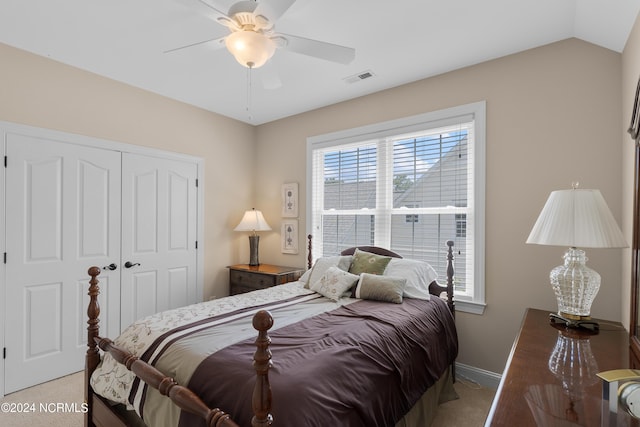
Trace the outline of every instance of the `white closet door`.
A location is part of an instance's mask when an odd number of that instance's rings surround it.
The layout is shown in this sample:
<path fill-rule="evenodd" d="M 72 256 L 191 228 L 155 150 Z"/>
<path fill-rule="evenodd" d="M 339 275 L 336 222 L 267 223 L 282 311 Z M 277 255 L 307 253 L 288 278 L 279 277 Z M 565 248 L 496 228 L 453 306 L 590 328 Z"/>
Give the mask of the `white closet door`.
<path fill-rule="evenodd" d="M 6 245 L 7 249 L 5 317 L 6 331 L 5 394 L 83 369 L 86 349 L 86 311 L 88 303 L 88 268 L 93 265 L 106 266 L 120 261 L 120 173 L 121 153 L 59 142 L 42 137 L 8 133 L 6 137 L 8 164 L 6 171 Z M 114 337 L 119 330 L 120 268 L 113 271 L 105 270 L 100 275 L 101 334 Z"/>
<path fill-rule="evenodd" d="M 121 324 L 123 328 L 137 319 L 147 315 L 196 302 L 197 258 L 196 242 L 197 200 L 196 182 L 197 174 L 197 163 L 123 153 L 122 172 L 122 219 Z"/>

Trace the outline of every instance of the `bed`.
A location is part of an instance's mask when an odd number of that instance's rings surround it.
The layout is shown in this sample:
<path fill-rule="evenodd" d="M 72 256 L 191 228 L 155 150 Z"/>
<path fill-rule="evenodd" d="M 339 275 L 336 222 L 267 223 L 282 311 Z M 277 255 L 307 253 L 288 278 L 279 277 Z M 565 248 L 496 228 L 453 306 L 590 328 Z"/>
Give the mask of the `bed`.
<path fill-rule="evenodd" d="M 438 284 L 430 265 L 405 259 L 388 250 L 370 246 L 346 249 L 340 256 L 320 258 L 312 266 L 311 239 L 309 235 L 309 268 L 300 281 L 168 311 L 135 322 L 114 341 L 99 336 L 98 267 L 89 268 L 88 335 L 85 376 L 86 426 L 110 427 L 123 426 L 214 426 L 218 427 L 251 426 L 380 426 L 412 427 L 429 425 L 440 402 L 455 398 L 453 366 L 458 349 L 453 294 L 453 242 L 447 242 L 447 284 Z"/>

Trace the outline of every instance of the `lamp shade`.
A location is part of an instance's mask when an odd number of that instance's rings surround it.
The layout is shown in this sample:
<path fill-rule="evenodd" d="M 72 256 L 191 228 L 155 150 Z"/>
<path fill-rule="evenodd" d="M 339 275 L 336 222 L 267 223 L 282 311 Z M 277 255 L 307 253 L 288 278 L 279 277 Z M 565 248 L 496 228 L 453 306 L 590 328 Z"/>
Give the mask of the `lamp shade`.
<path fill-rule="evenodd" d="M 526 242 L 532 244 L 592 248 L 620 248 L 628 246 L 620 229 L 599 190 L 589 189 L 554 190 L 550 195 L 537 220 Z"/>
<path fill-rule="evenodd" d="M 253 209 L 245 212 L 244 216 L 238 225 L 234 229 L 234 231 L 266 231 L 271 230 L 271 228 L 266 221 L 261 211 Z"/>
<path fill-rule="evenodd" d="M 252 30 L 240 30 L 232 33 L 225 38 L 225 43 L 227 48 L 241 65 L 250 68 L 258 68 L 265 64 L 274 54 L 276 47 L 275 42 L 268 37 L 262 34 Z"/>

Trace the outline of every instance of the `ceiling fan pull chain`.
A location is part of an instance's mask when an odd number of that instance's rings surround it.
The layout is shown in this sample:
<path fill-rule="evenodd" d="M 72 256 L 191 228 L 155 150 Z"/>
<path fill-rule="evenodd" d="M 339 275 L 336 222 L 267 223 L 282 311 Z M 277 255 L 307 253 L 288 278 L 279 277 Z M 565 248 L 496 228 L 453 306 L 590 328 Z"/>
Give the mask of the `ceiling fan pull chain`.
<path fill-rule="evenodd" d="M 251 74 L 252 68 L 251 64 L 248 64 L 247 71 L 247 105 L 246 110 L 248 115 L 248 119 L 251 121 L 252 120 L 251 107 L 251 91 L 252 93 Z"/>

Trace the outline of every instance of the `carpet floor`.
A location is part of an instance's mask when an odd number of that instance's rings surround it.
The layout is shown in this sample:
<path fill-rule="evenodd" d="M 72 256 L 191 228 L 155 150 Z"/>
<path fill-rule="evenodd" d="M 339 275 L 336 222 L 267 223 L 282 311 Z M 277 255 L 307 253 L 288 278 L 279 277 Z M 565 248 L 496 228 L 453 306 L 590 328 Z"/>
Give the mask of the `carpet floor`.
<path fill-rule="evenodd" d="M 447 402 L 440 405 L 435 419 L 431 427 L 448 427 L 453 426 L 476 427 L 483 427 L 495 394 L 495 390 L 482 387 L 475 383 L 467 381 L 459 378 L 454 385 L 454 387 L 460 399 Z"/>
<path fill-rule="evenodd" d="M 84 373 L 80 372 L 10 394 L 0 400 L 0 426 L 9 427 L 43 426 L 52 427 L 83 427 L 83 404 L 84 400 L 83 385 Z M 458 380 L 454 386 L 461 398 L 441 405 L 432 427 L 462 426 L 467 427 L 483 426 L 495 392 L 464 380 Z"/>

